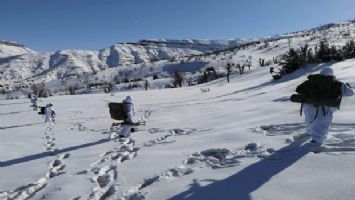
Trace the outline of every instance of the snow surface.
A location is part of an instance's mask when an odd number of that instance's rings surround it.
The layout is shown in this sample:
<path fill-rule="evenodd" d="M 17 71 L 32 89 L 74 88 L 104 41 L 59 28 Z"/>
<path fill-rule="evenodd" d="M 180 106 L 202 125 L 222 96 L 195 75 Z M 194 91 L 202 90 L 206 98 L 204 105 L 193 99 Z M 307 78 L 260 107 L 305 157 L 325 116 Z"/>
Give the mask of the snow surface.
<path fill-rule="evenodd" d="M 34 51 L 27 48 L 23 45 L 13 42 L 8 41 L 0 40 L 0 58 L 3 58 L 13 56 L 20 55 L 28 53 L 34 53 Z"/>
<path fill-rule="evenodd" d="M 307 67 L 273 82 L 267 68 L 254 68 L 242 75 L 233 75 L 229 84 L 222 78 L 203 85 L 173 89 L 123 92 L 115 93 L 114 97 L 109 94 L 94 94 L 70 96 L 56 96 L 41 100 L 41 106 L 51 101 L 58 116 L 55 123 L 43 124 L 44 119 L 31 109 L 29 99 L 7 100 L 0 100 L 0 199 L 132 199 L 213 199 L 312 200 L 317 199 L 328 200 L 344 200 L 355 199 L 355 175 L 353 165 L 355 161 L 355 147 L 354 98 L 344 98 L 340 111 L 335 113 L 334 121 L 327 144 L 321 147 L 310 145 L 306 136 L 303 118 L 299 116 L 300 105 L 288 102 L 289 96 L 294 92 L 297 85 L 306 79 L 307 74 L 319 72 L 323 66 L 331 66 L 340 80 L 355 85 L 355 59 L 336 63 L 321 64 Z M 109 115 L 107 103 L 113 101 L 120 101 L 127 95 L 133 96 L 137 111 L 137 119 L 143 119 L 148 123 L 140 127 L 128 139 L 117 139 L 110 127 L 113 121 Z"/>

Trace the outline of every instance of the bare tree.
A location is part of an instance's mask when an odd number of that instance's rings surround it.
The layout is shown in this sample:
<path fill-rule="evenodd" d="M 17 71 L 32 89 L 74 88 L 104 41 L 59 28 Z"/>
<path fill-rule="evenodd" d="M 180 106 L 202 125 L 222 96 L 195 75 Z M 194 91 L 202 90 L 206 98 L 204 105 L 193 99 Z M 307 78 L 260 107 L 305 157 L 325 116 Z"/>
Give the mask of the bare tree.
<path fill-rule="evenodd" d="M 104 83 L 103 89 L 105 93 L 109 93 L 113 91 L 114 85 L 111 83 Z"/>
<path fill-rule="evenodd" d="M 173 74 L 173 78 L 172 82 L 174 87 L 182 87 L 184 79 L 183 74 L 177 71 Z"/>
<path fill-rule="evenodd" d="M 239 74 L 243 74 L 244 72 L 244 68 L 245 68 L 244 64 L 239 64 L 239 62 L 236 66 L 236 67 L 239 72 Z"/>
<path fill-rule="evenodd" d="M 191 77 L 187 79 L 187 82 L 188 86 L 193 86 L 194 84 L 194 79 L 195 78 Z"/>
<path fill-rule="evenodd" d="M 32 85 L 31 88 L 33 91 L 33 93 L 39 97 L 45 96 L 45 84 L 44 82 L 40 82 L 42 83 L 34 84 Z"/>
<path fill-rule="evenodd" d="M 66 89 L 68 90 L 70 95 L 75 95 L 75 92 L 78 88 L 79 90 L 79 85 L 77 84 L 73 84 L 75 85 L 71 85 Z"/>
<path fill-rule="evenodd" d="M 259 58 L 259 65 L 262 67 L 266 66 L 265 65 L 265 59 Z"/>

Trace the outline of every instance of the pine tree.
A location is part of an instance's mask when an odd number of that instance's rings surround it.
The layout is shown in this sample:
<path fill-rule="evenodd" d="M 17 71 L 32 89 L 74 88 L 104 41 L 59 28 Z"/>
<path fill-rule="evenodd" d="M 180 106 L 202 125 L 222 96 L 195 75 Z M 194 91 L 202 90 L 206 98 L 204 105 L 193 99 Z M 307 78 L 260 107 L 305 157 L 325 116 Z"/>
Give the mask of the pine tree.
<path fill-rule="evenodd" d="M 330 49 L 330 55 L 331 59 L 337 61 L 341 61 L 343 59 L 342 52 L 337 50 L 336 46 L 332 46 Z"/>
<path fill-rule="evenodd" d="M 301 65 L 302 64 L 301 57 L 299 54 L 299 52 L 293 48 L 291 48 L 287 53 L 282 56 L 282 60 L 284 60 L 280 63 L 283 64 L 283 69 L 285 73 L 290 73 L 298 69 Z"/>
<path fill-rule="evenodd" d="M 318 52 L 317 53 L 317 59 L 321 62 L 327 62 L 331 61 L 332 57 L 331 56 L 331 50 L 329 46 L 329 45 L 326 40 L 322 40 L 320 43 Z"/>
<path fill-rule="evenodd" d="M 353 58 L 355 58 L 355 42 L 353 40 L 349 40 L 351 41 L 348 41 L 342 49 L 342 51 L 344 58 L 348 59 Z"/>
<path fill-rule="evenodd" d="M 316 59 L 312 49 L 310 49 L 312 48 L 308 49 L 307 56 L 307 60 L 309 64 L 311 64 L 316 63 Z"/>

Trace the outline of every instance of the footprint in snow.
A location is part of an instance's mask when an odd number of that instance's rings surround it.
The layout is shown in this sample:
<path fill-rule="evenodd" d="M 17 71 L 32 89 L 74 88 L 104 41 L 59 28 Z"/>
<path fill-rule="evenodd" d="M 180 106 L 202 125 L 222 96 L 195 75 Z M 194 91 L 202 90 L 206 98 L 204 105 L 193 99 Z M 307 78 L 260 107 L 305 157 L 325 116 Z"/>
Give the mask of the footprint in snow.
<path fill-rule="evenodd" d="M 355 124 L 350 124 L 334 123 L 330 129 L 330 132 L 328 137 L 325 141 L 321 146 L 316 146 L 311 149 L 312 152 L 317 153 L 324 153 L 337 155 L 342 154 L 355 153 L 355 134 L 345 133 L 342 131 L 350 131 L 355 128 Z M 309 139 L 310 137 L 306 132 L 306 128 L 304 123 L 294 123 L 292 124 L 268 125 L 258 127 L 251 130 L 255 133 L 264 134 L 268 136 L 281 136 L 286 135 L 290 136 L 286 139 L 286 143 L 292 143 L 296 141 Z"/>
<path fill-rule="evenodd" d="M 210 167 L 213 169 L 232 167 L 241 165 L 241 159 L 249 157 L 257 157 L 264 158 L 271 154 L 265 150 L 264 150 L 263 146 L 256 142 L 247 145 L 234 151 L 229 149 L 223 148 L 217 148 L 209 149 L 189 155 L 187 159 L 182 162 L 182 165 L 169 169 L 157 175 L 145 178 L 141 183 L 133 187 L 127 191 L 122 194 L 124 200 L 146 199 L 141 190 L 159 181 L 166 179 L 174 179 L 194 173 L 195 171 L 204 167 Z"/>
<path fill-rule="evenodd" d="M 21 186 L 13 190 L 6 191 L 2 192 L 0 192 L 0 198 L 3 199 L 9 200 L 22 199 L 28 199 L 32 197 L 38 192 L 47 186 L 47 178 L 43 177 L 37 181 L 33 183 L 28 184 L 23 186 Z"/>
<path fill-rule="evenodd" d="M 174 135 L 166 135 L 161 137 L 160 137 L 156 139 L 154 139 L 144 143 L 143 146 L 145 147 L 149 147 L 154 146 L 160 144 L 167 144 L 171 143 L 176 142 L 175 140 L 167 141 L 167 137 L 168 138 L 172 136 Z"/>
<path fill-rule="evenodd" d="M 151 110 L 144 110 L 144 117 L 145 119 L 149 119 L 152 114 L 153 111 Z"/>
<path fill-rule="evenodd" d="M 77 122 L 73 123 L 69 129 L 71 130 L 86 131 L 87 129 L 88 128 L 83 125 L 83 122 Z"/>
<path fill-rule="evenodd" d="M 198 130 L 194 128 L 179 129 L 181 128 L 176 128 L 174 129 L 170 129 L 169 132 L 171 135 L 176 135 L 174 136 L 181 135 L 189 135 L 194 133 Z"/>
<path fill-rule="evenodd" d="M 304 123 L 294 123 L 293 124 L 289 124 L 269 125 L 264 125 L 259 127 L 253 128 L 252 127 L 252 131 L 255 133 L 262 134 L 269 136 L 274 136 L 289 135 L 293 135 L 303 133 L 307 132 L 306 131 L 306 127 Z"/>
<path fill-rule="evenodd" d="M 135 141 L 130 138 L 120 138 L 119 141 L 122 145 L 102 153 L 99 155 L 100 157 L 98 160 L 91 164 L 89 169 L 82 171 L 76 173 L 76 175 L 88 174 L 91 176 L 90 180 L 96 184 L 88 198 L 89 199 L 104 199 L 114 194 L 117 189 L 118 191 L 117 170 L 117 165 L 131 159 L 135 158 L 139 149 L 134 146 Z"/>
<path fill-rule="evenodd" d="M 151 134 L 162 132 L 165 132 L 165 130 L 158 128 L 151 128 L 147 131 Z"/>
<path fill-rule="evenodd" d="M 177 136 L 188 135 L 196 133 L 197 129 L 192 128 L 182 129 L 176 128 L 174 129 L 170 129 L 168 132 L 170 133 L 167 135 L 165 135 L 156 139 L 154 139 L 144 143 L 143 146 L 145 147 L 149 147 L 154 146 L 160 144 L 168 144 L 176 142 L 176 140 L 171 140 L 167 141 L 167 139 L 173 136 Z M 150 129 L 149 132 L 152 133 L 163 132 L 163 130 L 159 129 Z"/>
<path fill-rule="evenodd" d="M 115 181 L 117 178 L 117 166 L 110 164 L 100 169 L 97 174 L 92 177 L 91 181 L 96 184 L 88 199 L 99 200 L 104 199 L 108 197 L 114 193 L 116 189 L 115 188 Z"/>
<path fill-rule="evenodd" d="M 61 160 L 66 159 L 71 155 L 68 153 L 65 154 L 59 155 L 58 158 L 49 163 L 49 169 L 46 175 L 47 176 L 41 177 L 38 181 L 16 188 L 17 189 L 1 192 L 0 193 L 0 199 L 14 200 L 17 199 L 28 199 L 32 197 L 38 192 L 45 188 L 48 183 L 49 179 L 61 174 L 65 166 Z"/>

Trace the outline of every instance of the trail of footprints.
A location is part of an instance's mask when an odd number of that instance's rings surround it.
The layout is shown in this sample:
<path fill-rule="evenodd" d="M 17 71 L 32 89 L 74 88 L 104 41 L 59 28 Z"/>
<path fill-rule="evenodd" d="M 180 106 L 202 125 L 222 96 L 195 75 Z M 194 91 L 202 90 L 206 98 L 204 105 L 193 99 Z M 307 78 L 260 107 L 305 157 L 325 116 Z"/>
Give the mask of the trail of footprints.
<path fill-rule="evenodd" d="M 117 190 L 117 163 L 121 163 L 134 158 L 138 149 L 134 147 L 134 140 L 128 138 L 115 140 L 119 142 L 123 145 L 113 149 L 100 155 L 101 158 L 95 162 L 91 164 L 90 168 L 76 174 L 91 174 L 91 181 L 97 184 L 97 185 L 87 199 L 104 199 Z M 46 174 L 37 181 L 17 188 L 13 190 L 5 191 L 0 191 L 0 199 L 13 200 L 24 200 L 32 198 L 37 193 L 46 187 L 50 179 L 65 173 L 64 171 L 65 167 L 64 160 L 70 157 L 70 153 L 65 153 L 56 156 L 56 158 L 48 163 L 48 170 Z M 55 155 L 57 150 L 55 142 L 56 138 L 53 131 L 54 125 L 53 123 L 49 123 L 43 134 L 44 144 L 44 151 L 48 152 L 51 155 Z M 81 123 L 74 123 L 72 128 L 81 131 L 87 130 Z M 151 112 L 145 112 L 146 117 L 150 116 Z M 82 199 L 79 195 L 79 197 L 71 198 L 77 200 Z M 76 115 L 81 114 L 81 113 L 77 111 Z M 75 118 L 78 116 L 74 116 L 71 118 Z M 116 160 L 116 164 L 112 163 Z"/>
<path fill-rule="evenodd" d="M 78 175 L 84 174 L 88 174 L 90 181 L 96 185 L 86 199 L 99 200 L 104 199 L 110 196 L 118 190 L 117 169 L 119 164 L 132 159 L 136 157 L 138 149 L 134 147 L 135 142 L 130 138 L 123 138 L 115 140 L 121 144 L 121 146 L 112 149 L 101 154 L 99 159 L 94 162 L 90 165 L 89 169 L 81 171 L 76 173 Z"/>
<path fill-rule="evenodd" d="M 144 189 L 157 182 L 166 179 L 175 179 L 192 173 L 205 166 L 213 168 L 213 169 L 231 167 L 240 165 L 243 158 L 252 157 L 257 157 L 261 159 L 273 159 L 276 151 L 271 148 L 265 149 L 258 143 L 251 143 L 235 151 L 227 149 L 210 149 L 189 155 L 187 159 L 183 161 L 182 165 L 172 168 L 158 174 L 146 178 L 139 184 L 122 193 L 123 200 L 139 200 L 146 199 L 146 192 Z M 328 140 L 320 147 L 316 147 L 311 151 L 314 153 L 342 154 L 349 152 L 355 152 L 355 135 L 341 133 L 339 134 L 332 134 Z M 285 141 L 287 143 L 291 143 L 298 140 L 310 138 L 305 132 L 305 127 L 297 124 L 285 124 L 283 125 L 274 125 L 257 127 L 253 129 L 253 132 L 260 133 L 270 136 L 285 135 L 290 135 Z M 196 132 L 196 130 L 190 130 L 174 129 L 169 131 L 169 134 L 143 144 L 145 147 L 149 147 L 159 144 L 165 144 L 175 141 L 167 141 L 167 139 L 173 136 L 186 135 Z M 161 129 L 150 129 L 149 132 L 151 133 L 164 132 Z"/>
<path fill-rule="evenodd" d="M 70 154 L 69 153 L 65 153 L 57 156 L 57 159 L 52 160 L 49 164 L 49 170 L 46 175 L 47 178 L 52 178 L 59 175 L 64 173 L 63 170 L 65 168 L 65 164 L 63 164 L 62 160 L 69 158 Z M 45 148 L 44 150 L 54 155 L 56 150 L 58 150 L 55 146 L 55 140 L 56 140 L 54 132 L 52 130 L 54 126 L 54 124 L 53 123 L 49 123 L 44 133 L 45 144 Z"/>
<path fill-rule="evenodd" d="M 272 159 L 272 156 L 275 151 L 272 149 L 266 149 L 258 143 L 251 143 L 243 147 L 236 150 L 231 150 L 223 148 L 215 149 L 209 149 L 204 151 L 193 153 L 178 166 L 166 170 L 162 172 L 149 177 L 144 178 L 141 183 L 118 195 L 119 183 L 117 179 L 118 167 L 123 162 L 136 158 L 138 149 L 135 145 L 135 141 L 130 138 L 117 138 L 115 133 L 111 132 L 112 139 L 121 145 L 101 154 L 99 159 L 92 163 L 88 169 L 76 173 L 77 175 L 86 174 L 95 185 L 91 193 L 84 198 L 80 196 L 71 199 L 73 200 L 86 199 L 101 200 L 120 195 L 121 198 L 127 200 L 140 200 L 146 198 L 147 193 L 145 189 L 157 182 L 169 179 L 174 179 L 191 174 L 205 167 L 209 167 L 214 169 L 238 166 L 242 164 L 242 159 L 250 157 L 257 157 L 261 159 L 268 158 Z M 0 199 L 17 200 L 28 199 L 32 197 L 46 186 L 51 178 L 58 176 L 64 173 L 65 164 L 64 160 L 68 158 L 71 154 L 67 153 L 56 156 L 58 157 L 49 163 L 49 168 L 45 176 L 41 177 L 38 181 L 22 186 L 10 191 L 0 192 Z M 273 125 L 254 128 L 253 132 L 271 136 L 280 135 L 290 135 L 286 140 L 287 144 L 307 137 L 304 127 L 298 127 L 294 124 L 285 124 L 283 125 Z M 355 135 L 340 133 L 332 136 L 325 145 L 318 148 L 313 151 L 315 153 L 332 153 L 355 152 Z M 150 147 L 155 145 L 164 144 L 175 142 L 175 140 L 167 140 L 170 138 L 186 135 L 194 134 L 200 131 L 193 128 L 180 129 L 178 128 L 167 131 L 157 128 L 152 128 L 147 131 L 151 134 L 162 132 L 170 133 L 144 143 L 142 147 Z M 52 130 L 54 124 L 50 124 L 44 132 L 45 147 L 45 151 L 55 154 L 56 148 L 55 142 L 56 138 Z M 149 117 L 152 112 L 145 112 L 145 117 Z"/>
<path fill-rule="evenodd" d="M 117 138 L 118 136 L 115 129 L 112 129 L 110 138 L 122 145 L 112 149 L 101 154 L 99 159 L 92 163 L 89 169 L 77 172 L 77 175 L 88 174 L 91 181 L 96 185 L 89 196 L 85 199 L 100 200 L 115 196 L 119 190 L 119 182 L 117 178 L 118 165 L 128 160 L 134 159 L 137 155 L 139 148 L 135 147 L 135 141 L 129 137 L 127 138 Z M 148 177 L 139 185 L 132 189 L 126 194 L 122 195 L 124 199 L 144 199 L 144 196 L 139 191 L 145 188 L 159 180 L 166 178 L 174 178 L 190 174 L 197 168 L 205 164 L 214 168 L 232 166 L 236 166 L 239 162 L 235 160 L 237 156 L 226 149 L 212 149 L 191 155 L 188 160 L 186 160 L 182 166 L 171 168 L 159 175 Z M 143 148 L 161 144 L 176 142 L 173 140 L 169 142 L 167 138 L 194 134 L 198 132 L 198 130 L 194 128 L 178 129 L 180 128 L 172 129 L 167 131 L 157 128 L 152 128 L 147 131 L 152 134 L 160 132 L 168 132 L 169 134 L 147 142 L 143 144 Z M 248 155 L 251 155 L 250 146 L 248 146 L 244 151 L 249 151 Z M 255 148 L 259 148 L 258 144 L 254 144 Z M 245 157 L 246 155 L 241 156 Z"/>
<path fill-rule="evenodd" d="M 150 177 L 146 177 L 141 183 L 131 188 L 127 191 L 123 192 L 122 199 L 127 200 L 139 200 L 146 199 L 146 192 L 144 192 L 144 189 L 150 186 L 159 181 L 162 181 L 168 179 L 175 179 L 184 176 L 189 175 L 205 167 L 209 167 L 213 169 L 232 167 L 241 165 L 243 158 L 253 157 L 266 158 L 272 154 L 265 150 L 263 146 L 258 143 L 251 143 L 239 149 L 233 151 L 225 148 L 210 149 L 203 151 L 194 153 L 188 156 L 188 158 L 184 160 L 180 166 L 174 167 L 155 175 Z"/>
<path fill-rule="evenodd" d="M 83 122 L 76 121 L 74 124 L 73 122 L 70 128 L 70 130 L 71 130 L 86 131 L 87 129 L 88 128 L 84 126 Z"/>
<path fill-rule="evenodd" d="M 166 144 L 175 142 L 177 141 L 173 140 L 168 141 L 167 139 L 174 136 L 179 136 L 195 134 L 198 130 L 194 128 L 188 128 L 184 129 L 177 128 L 173 129 L 168 130 L 169 134 L 168 134 L 153 140 L 148 141 L 143 144 L 144 147 L 149 147 L 154 146 L 160 144 Z M 161 132 L 165 132 L 164 130 L 156 128 L 151 128 L 153 129 L 149 129 L 149 133 L 153 134 L 156 133 Z"/>
<path fill-rule="evenodd" d="M 330 134 L 323 144 L 319 146 L 315 145 L 311 150 L 311 152 L 316 153 L 324 153 L 337 155 L 338 154 L 355 153 L 355 135 L 346 133 L 335 133 L 339 131 L 349 131 L 354 127 L 351 124 L 347 126 L 342 124 L 338 124 L 334 123 L 331 128 L 331 132 L 336 132 Z M 310 137 L 306 132 L 306 128 L 304 124 L 282 124 L 280 125 L 270 125 L 258 127 L 251 130 L 255 133 L 262 134 L 269 136 L 275 136 L 290 135 L 284 141 L 289 144 L 299 140 L 305 139 L 309 139 Z"/>
<path fill-rule="evenodd" d="M 133 159 L 137 156 L 137 152 L 140 148 L 135 147 L 135 141 L 129 137 L 127 138 L 117 138 L 118 135 L 115 130 L 111 130 L 111 134 L 110 138 L 121 145 L 112 149 L 101 154 L 99 159 L 94 162 L 90 165 L 90 168 L 76 173 L 77 175 L 88 174 L 91 182 L 95 183 L 95 186 L 92 190 L 91 194 L 85 199 L 100 200 L 105 199 L 111 196 L 117 192 L 119 188 L 117 177 L 118 165 L 126 161 Z M 167 135 L 144 144 L 143 147 L 153 146 L 153 145 L 165 143 L 167 138 L 173 136 L 187 135 L 195 133 L 198 130 L 194 129 L 171 129 Z M 154 182 L 155 178 L 154 177 L 145 181 L 139 188 L 143 188 L 150 184 L 148 182 Z M 186 172 L 181 172 L 185 169 L 176 168 L 176 169 L 171 169 L 169 173 L 174 174 L 174 170 L 176 171 L 175 173 L 183 173 L 187 174 L 189 170 Z M 150 133 L 157 132 L 164 132 L 160 129 L 150 129 Z"/>
<path fill-rule="evenodd" d="M 56 139 L 54 134 L 52 130 L 54 126 L 53 123 L 50 123 L 46 128 L 45 132 L 44 130 L 44 134 L 43 139 L 45 140 L 44 147 L 45 145 L 45 149 L 44 150 L 49 152 L 54 153 L 55 149 L 55 141 Z"/>
<path fill-rule="evenodd" d="M 25 200 L 33 197 L 36 193 L 40 191 L 46 187 L 50 179 L 65 173 L 64 171 L 63 171 L 65 167 L 64 160 L 70 157 L 70 153 L 65 153 L 56 156 L 56 158 L 48 163 L 48 170 L 46 174 L 37 181 L 17 188 L 16 189 L 3 192 L 0 192 L 0 199 L 13 200 Z M 44 143 L 45 149 L 43 149 L 51 154 L 56 152 L 54 151 L 56 150 L 54 141 L 55 141 L 54 133 L 52 131 L 54 125 L 51 122 L 46 128 L 43 139 L 45 140 L 45 145 Z"/>
<path fill-rule="evenodd" d="M 117 133 L 118 127 L 111 127 L 110 131 L 105 133 L 109 133 L 112 140 L 119 143 L 120 146 L 107 151 L 99 155 L 100 158 L 91 164 L 89 168 L 85 170 L 77 172 L 76 175 L 81 175 L 85 174 L 89 176 L 89 180 L 95 185 L 91 192 L 88 196 L 84 197 L 80 196 L 71 199 L 75 200 L 81 199 L 100 200 L 105 199 L 115 193 L 118 189 L 117 173 L 118 169 L 118 165 L 124 162 L 135 158 L 139 149 L 135 147 L 135 141 L 129 137 L 127 138 L 119 138 Z M 140 110 L 137 112 L 143 112 L 145 119 L 149 118 L 152 112 L 153 111 L 147 110 Z M 73 125 L 72 129 L 82 129 L 82 124 L 78 123 Z"/>

